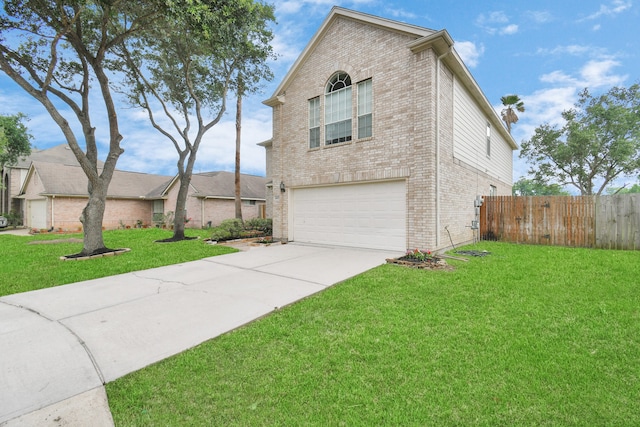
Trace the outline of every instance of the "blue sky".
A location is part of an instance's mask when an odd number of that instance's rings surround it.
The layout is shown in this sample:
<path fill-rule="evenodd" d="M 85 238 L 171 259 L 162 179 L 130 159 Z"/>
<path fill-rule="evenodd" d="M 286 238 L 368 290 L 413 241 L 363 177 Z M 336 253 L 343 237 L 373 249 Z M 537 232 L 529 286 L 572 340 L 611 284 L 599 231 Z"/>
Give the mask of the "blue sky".
<path fill-rule="evenodd" d="M 637 0 L 486 1 L 378 0 L 279 0 L 274 2 L 278 24 L 274 28 L 274 48 L 279 58 L 271 64 L 276 79 L 266 84 L 262 92 L 244 100 L 242 164 L 243 172 L 264 175 L 264 149 L 255 145 L 271 137 L 271 109 L 260 102 L 270 96 L 334 5 L 437 30 L 446 29 L 455 41 L 455 47 L 488 99 L 498 112 L 501 108 L 500 97 L 515 92 L 524 100 L 526 110 L 514 126 L 512 134 L 518 144 L 531 137 L 535 128 L 544 123 L 559 123 L 560 112 L 571 107 L 576 101 L 579 92 L 586 87 L 593 93 L 602 93 L 614 86 L 628 86 L 640 80 L 640 6 Z M 145 114 L 128 107 L 123 103 L 119 112 L 125 152 L 118 162 L 118 169 L 171 175 L 175 174 L 175 150 L 163 137 L 149 126 Z M 25 94 L 5 76 L 0 74 L 0 114 L 27 113 L 31 119 L 28 124 L 37 148 L 47 148 L 64 142 L 63 136 L 41 106 Z M 195 172 L 218 170 L 233 170 L 235 139 L 234 116 L 235 100 L 230 100 L 228 111 L 223 121 L 210 131 L 201 148 Z M 528 166 L 514 152 L 514 181 L 526 174 Z M 97 135 L 101 137 L 104 120 L 96 116 Z M 107 149 L 105 145 L 101 153 L 103 158 Z M 628 178 L 627 182 L 635 182 L 635 178 Z"/>

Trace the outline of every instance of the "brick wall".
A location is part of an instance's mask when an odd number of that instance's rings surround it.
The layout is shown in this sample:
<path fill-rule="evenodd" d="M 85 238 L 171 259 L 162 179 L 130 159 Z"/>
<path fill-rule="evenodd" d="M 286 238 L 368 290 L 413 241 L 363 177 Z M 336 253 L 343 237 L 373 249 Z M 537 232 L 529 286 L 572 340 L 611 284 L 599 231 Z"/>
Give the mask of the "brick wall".
<path fill-rule="evenodd" d="M 327 29 L 323 37 L 280 95 L 281 104 L 273 106 L 273 142 L 269 154 L 271 158 L 267 175 L 274 183 L 271 203 L 274 222 L 274 237 L 288 239 L 289 192 L 281 193 L 277 187 L 282 180 L 288 188 L 401 178 L 407 181 L 407 247 L 438 249 L 450 245 L 444 226 L 448 226 L 455 243 L 472 240 L 473 235 L 469 227 L 475 215 L 473 203 L 476 194 L 487 194 L 490 185 L 496 185 L 500 194 L 510 191 L 510 184 L 499 182 L 484 173 L 456 160 L 453 154 L 453 74 L 436 57 L 430 49 L 415 54 L 406 47 L 413 37 L 367 25 L 361 22 L 338 17 Z M 322 113 L 324 109 L 324 92 L 327 81 L 337 70 L 349 73 L 352 83 L 353 141 L 327 146 L 323 144 L 324 118 L 321 112 L 321 148 L 308 149 L 308 99 L 320 96 Z M 357 141 L 357 82 L 372 78 L 373 96 L 373 137 Z M 436 64 L 441 64 L 439 76 L 440 100 L 436 101 Z M 439 125 L 439 149 L 436 145 L 436 129 Z M 440 121 L 435 120 L 438 108 Z M 440 189 L 440 196 L 436 196 L 436 188 Z"/>

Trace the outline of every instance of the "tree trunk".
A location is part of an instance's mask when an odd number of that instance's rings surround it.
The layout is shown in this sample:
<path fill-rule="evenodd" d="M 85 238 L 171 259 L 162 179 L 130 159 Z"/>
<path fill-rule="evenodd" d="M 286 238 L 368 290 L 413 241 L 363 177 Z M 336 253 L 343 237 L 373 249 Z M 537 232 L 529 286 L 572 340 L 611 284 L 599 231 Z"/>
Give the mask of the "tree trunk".
<path fill-rule="evenodd" d="M 106 194 L 108 185 L 101 182 L 96 185 L 90 185 L 89 192 L 89 199 L 87 204 L 83 210 L 80 219 L 83 226 L 84 235 L 83 244 L 83 250 L 77 255 L 84 256 L 90 256 L 110 251 L 104 245 L 102 230 L 103 218 L 104 217 Z"/>
<path fill-rule="evenodd" d="M 186 200 L 188 196 L 188 191 L 191 179 L 191 173 L 179 173 L 179 189 L 176 203 L 174 221 L 174 230 L 172 240 L 177 241 L 185 239 L 185 220 Z"/>
<path fill-rule="evenodd" d="M 236 140 L 235 163 L 235 218 L 242 220 L 242 211 L 241 188 L 240 163 L 241 139 L 241 127 L 242 105 L 242 100 L 241 89 L 239 86 L 237 99 L 236 120 Z"/>
<path fill-rule="evenodd" d="M 174 217 L 174 233 L 170 241 L 176 241 L 185 240 L 185 221 L 186 203 L 194 165 L 196 159 L 197 147 L 202 137 L 200 133 L 197 137 L 197 142 L 191 148 L 187 147 L 180 155 L 178 166 L 179 189 L 176 202 Z M 187 163 L 186 168 L 184 165 L 185 159 L 187 159 Z"/>

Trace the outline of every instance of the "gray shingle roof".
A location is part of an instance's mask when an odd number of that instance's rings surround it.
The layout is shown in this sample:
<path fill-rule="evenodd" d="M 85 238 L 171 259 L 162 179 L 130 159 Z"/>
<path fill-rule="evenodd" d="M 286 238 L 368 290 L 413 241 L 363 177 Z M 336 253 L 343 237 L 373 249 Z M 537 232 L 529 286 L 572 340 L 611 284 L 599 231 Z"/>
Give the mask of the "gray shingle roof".
<path fill-rule="evenodd" d="M 32 172 L 38 175 L 44 187 L 42 194 L 50 195 L 81 196 L 88 196 L 87 184 L 88 180 L 80 166 L 57 163 L 34 161 L 32 165 Z M 134 198 L 157 199 L 162 198 L 168 189 L 170 184 L 178 181 L 176 177 L 116 170 L 108 189 L 108 197 L 119 198 Z M 235 178 L 233 172 L 219 171 L 192 175 L 191 185 L 196 191 L 195 196 L 205 198 L 235 198 Z M 241 174 L 241 198 L 252 200 L 265 200 L 265 192 L 266 178 L 252 175 Z"/>
<path fill-rule="evenodd" d="M 17 168 L 28 169 L 32 161 L 36 161 L 72 165 L 77 165 L 79 164 L 75 156 L 67 144 L 61 144 L 48 149 L 40 150 L 33 149 L 31 155 L 19 159 L 16 165 L 11 167 Z M 103 161 L 98 161 L 99 166 L 103 165 Z"/>
<path fill-rule="evenodd" d="M 232 172 L 222 171 L 205 173 L 195 174 L 192 177 L 191 185 L 197 191 L 196 197 L 235 198 L 235 174 Z M 255 200 L 265 200 L 266 196 L 265 192 L 266 178 L 258 176 L 245 174 L 241 174 L 241 198 Z"/>
<path fill-rule="evenodd" d="M 39 177 L 45 189 L 43 194 L 54 195 L 83 196 L 88 196 L 87 184 L 88 180 L 82 169 L 78 166 L 56 163 L 51 163 L 34 161 L 32 166 Z M 139 198 L 145 196 L 155 188 L 167 184 L 172 177 L 116 170 L 108 190 L 108 197 L 121 198 Z"/>

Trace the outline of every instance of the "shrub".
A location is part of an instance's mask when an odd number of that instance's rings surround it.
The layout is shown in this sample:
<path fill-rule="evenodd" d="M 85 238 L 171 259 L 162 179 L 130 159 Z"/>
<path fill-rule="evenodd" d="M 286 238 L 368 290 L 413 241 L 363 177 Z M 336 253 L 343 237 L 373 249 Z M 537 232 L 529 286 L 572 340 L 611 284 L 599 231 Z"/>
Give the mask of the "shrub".
<path fill-rule="evenodd" d="M 253 218 L 245 221 L 245 230 L 254 230 L 259 231 L 267 235 L 272 235 L 273 229 L 272 223 L 272 219 L 268 218 Z"/>
<path fill-rule="evenodd" d="M 13 226 L 14 228 L 18 226 L 23 225 L 23 220 L 21 212 L 16 212 L 15 210 L 11 210 L 10 212 L 2 215 L 6 217 L 9 226 Z"/>
<path fill-rule="evenodd" d="M 233 218 L 225 220 L 218 226 L 212 229 L 212 234 L 211 239 L 217 241 L 235 239 L 240 238 L 244 230 L 244 226 L 242 220 Z"/>

